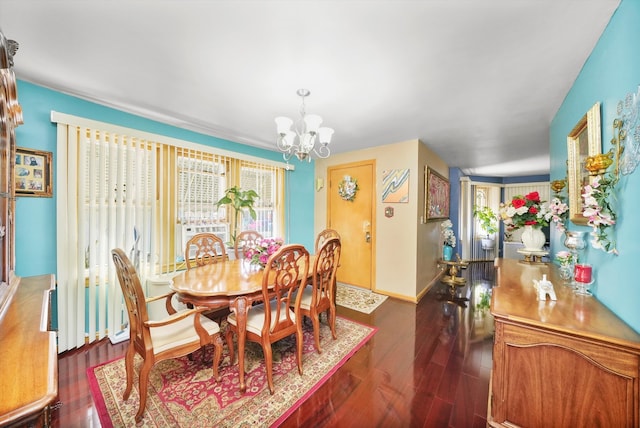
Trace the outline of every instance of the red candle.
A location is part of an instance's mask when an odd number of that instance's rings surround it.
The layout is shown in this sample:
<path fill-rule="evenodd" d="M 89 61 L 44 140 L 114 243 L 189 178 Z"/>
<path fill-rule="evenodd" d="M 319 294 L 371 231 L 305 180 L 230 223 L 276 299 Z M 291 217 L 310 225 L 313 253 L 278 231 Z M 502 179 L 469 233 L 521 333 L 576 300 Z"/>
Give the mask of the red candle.
<path fill-rule="evenodd" d="M 592 280 L 592 266 L 587 264 L 575 264 L 575 270 L 574 277 L 577 282 L 584 283 L 590 283 Z"/>

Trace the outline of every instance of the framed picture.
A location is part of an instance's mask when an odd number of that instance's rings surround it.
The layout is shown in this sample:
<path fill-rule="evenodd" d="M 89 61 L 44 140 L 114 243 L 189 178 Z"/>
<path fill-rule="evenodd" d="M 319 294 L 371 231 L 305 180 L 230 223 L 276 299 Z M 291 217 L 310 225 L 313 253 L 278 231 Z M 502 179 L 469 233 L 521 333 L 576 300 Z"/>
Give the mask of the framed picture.
<path fill-rule="evenodd" d="M 392 169 L 390 170 L 383 170 L 382 175 L 383 188 L 382 195 L 382 203 L 409 203 L 409 183 L 410 169 Z"/>
<path fill-rule="evenodd" d="M 17 147 L 14 172 L 15 178 L 15 192 L 16 196 L 44 197 L 52 197 L 52 152 L 47 152 Z"/>
<path fill-rule="evenodd" d="M 445 219 L 449 217 L 449 207 L 450 187 L 448 179 L 439 174 L 426 165 L 425 170 L 425 220 L 428 221 L 432 220 Z"/>
<path fill-rule="evenodd" d="M 593 156 L 601 153 L 601 136 L 600 103 L 598 102 L 583 116 L 568 135 L 567 139 L 568 161 L 568 188 L 570 219 L 574 224 L 583 225 L 587 224 L 588 219 L 582 215 L 584 202 L 582 197 L 584 186 L 589 183 L 589 177 L 588 172 L 585 168 L 586 158 L 589 156 Z"/>

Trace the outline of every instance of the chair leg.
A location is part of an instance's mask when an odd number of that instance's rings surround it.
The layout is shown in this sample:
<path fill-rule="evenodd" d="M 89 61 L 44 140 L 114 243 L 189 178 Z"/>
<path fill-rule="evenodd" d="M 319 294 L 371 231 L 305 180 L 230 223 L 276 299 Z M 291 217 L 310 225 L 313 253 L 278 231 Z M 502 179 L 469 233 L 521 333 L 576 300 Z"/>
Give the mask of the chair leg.
<path fill-rule="evenodd" d="M 299 374 L 303 375 L 302 359 L 303 347 L 303 333 L 301 323 L 297 323 L 296 340 L 297 350 L 296 354 Z"/>
<path fill-rule="evenodd" d="M 328 321 L 332 334 L 332 338 L 335 340 L 337 339 L 336 328 L 335 329 L 336 321 L 336 307 L 333 305 L 331 305 L 328 311 L 327 315 Z"/>
<path fill-rule="evenodd" d="M 135 351 L 132 344 L 128 347 L 125 358 L 126 382 L 126 388 L 123 395 L 123 400 L 126 401 L 129 397 L 132 390 L 134 373 L 134 361 Z"/>
<path fill-rule="evenodd" d="M 271 395 L 275 394 L 274 393 L 274 387 L 272 370 L 273 360 L 272 352 L 272 348 L 270 343 L 263 343 L 263 351 L 265 359 L 265 363 L 268 385 Z"/>
<path fill-rule="evenodd" d="M 219 366 L 222 353 L 223 343 L 222 339 L 219 334 L 216 334 L 213 340 L 214 351 L 213 364 L 213 374 L 214 378 L 218 383 L 221 379 L 219 372 Z"/>
<path fill-rule="evenodd" d="M 150 371 L 152 367 L 152 363 L 147 363 L 146 359 L 141 368 L 139 376 L 139 388 L 140 402 L 138 411 L 135 417 L 136 424 L 142 420 L 144 413 L 146 405 L 147 394 L 148 388 L 148 383 Z"/>
<path fill-rule="evenodd" d="M 233 331 L 230 325 L 229 325 L 226 332 L 225 337 L 229 351 L 230 361 L 230 365 L 232 365 L 235 363 L 235 359 L 233 341 Z"/>
<path fill-rule="evenodd" d="M 320 323 L 319 314 L 312 310 L 310 314 L 311 321 L 312 321 L 314 336 L 315 346 L 318 353 L 321 354 L 322 350 L 320 346 Z"/>

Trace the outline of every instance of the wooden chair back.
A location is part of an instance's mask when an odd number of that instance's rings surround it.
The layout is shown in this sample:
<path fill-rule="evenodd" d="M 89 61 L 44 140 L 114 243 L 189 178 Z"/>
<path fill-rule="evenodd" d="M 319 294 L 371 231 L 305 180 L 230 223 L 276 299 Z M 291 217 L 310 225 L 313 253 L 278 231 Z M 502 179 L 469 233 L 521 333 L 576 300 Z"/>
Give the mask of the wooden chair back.
<path fill-rule="evenodd" d="M 227 260 L 228 258 L 223 240 L 213 233 L 200 233 L 195 235 L 187 242 L 185 250 L 185 258 L 186 266 L 188 270 L 195 267 Z"/>
<path fill-rule="evenodd" d="M 315 245 L 315 253 L 317 254 L 325 242 L 329 239 L 334 238 L 341 239 L 339 234 L 336 230 L 327 228 L 322 231 L 317 235 Z"/>
<path fill-rule="evenodd" d="M 113 249 L 112 256 L 116 270 L 118 279 L 121 287 L 129 318 L 129 328 L 130 340 L 134 342 L 143 349 L 147 348 L 146 343 L 150 346 L 151 341 L 149 329 L 144 327 L 149 318 L 146 305 L 146 299 L 137 272 L 127 256 L 121 249 Z"/>
<path fill-rule="evenodd" d="M 334 237 L 329 239 L 324 242 L 316 256 L 314 263 L 312 277 L 313 292 L 311 305 L 316 308 L 317 312 L 320 313 L 329 308 L 333 298 L 335 278 L 341 254 L 341 243 L 339 238 Z"/>
<path fill-rule="evenodd" d="M 234 253 L 236 259 L 244 259 L 244 252 L 243 250 L 245 246 L 251 245 L 255 244 L 258 240 L 263 239 L 263 235 L 258 232 L 254 230 L 246 230 L 239 233 L 236 239 L 234 246 Z"/>
<path fill-rule="evenodd" d="M 301 328 L 300 317 L 298 316 L 301 293 L 296 293 L 306 282 L 308 274 L 310 257 L 308 252 L 302 245 L 296 244 L 283 245 L 276 253 L 271 255 L 265 267 L 262 286 L 265 311 L 265 319 L 262 334 L 263 339 L 271 343 L 294 333 Z M 290 306 L 294 308 L 296 319 L 291 318 Z M 271 309 L 275 310 L 275 319 L 271 319 Z"/>

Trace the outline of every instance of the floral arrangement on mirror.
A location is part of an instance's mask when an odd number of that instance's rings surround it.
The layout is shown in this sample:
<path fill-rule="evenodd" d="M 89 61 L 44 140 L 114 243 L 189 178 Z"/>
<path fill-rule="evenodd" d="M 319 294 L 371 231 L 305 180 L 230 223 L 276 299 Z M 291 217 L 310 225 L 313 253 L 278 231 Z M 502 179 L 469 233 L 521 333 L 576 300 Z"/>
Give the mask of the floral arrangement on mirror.
<path fill-rule="evenodd" d="M 244 252 L 246 259 L 250 260 L 250 264 L 257 265 L 265 267 L 269 257 L 273 254 L 283 245 L 284 241 L 280 238 L 263 238 L 258 240 L 253 244 L 244 249 Z"/>
<path fill-rule="evenodd" d="M 556 230 L 561 233 L 565 233 L 565 223 L 568 217 L 569 211 L 569 207 L 565 200 L 566 200 L 565 196 L 561 194 L 566 185 L 566 179 L 556 180 L 551 182 L 551 188 L 555 194 L 554 198 L 550 201 L 547 216 L 547 221 L 555 223 Z"/>
<path fill-rule="evenodd" d="M 523 196 L 519 195 L 514 196 L 508 204 L 500 203 L 499 214 L 505 225 L 510 230 L 518 229 L 525 226 L 541 227 L 549 225 L 549 208 L 546 202 L 540 200 L 539 192 L 535 191 Z"/>
<path fill-rule="evenodd" d="M 589 184 L 584 187 L 582 196 L 584 201 L 583 216 L 588 218 L 588 225 L 592 227 L 591 238 L 591 243 L 592 247 L 615 255 L 619 254 L 616 247 L 615 239 L 613 234 L 616 221 L 616 214 L 612 202 L 615 198 L 615 186 L 618 181 L 614 175 L 609 173 L 591 176 Z"/>

